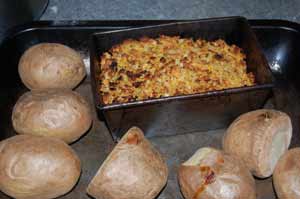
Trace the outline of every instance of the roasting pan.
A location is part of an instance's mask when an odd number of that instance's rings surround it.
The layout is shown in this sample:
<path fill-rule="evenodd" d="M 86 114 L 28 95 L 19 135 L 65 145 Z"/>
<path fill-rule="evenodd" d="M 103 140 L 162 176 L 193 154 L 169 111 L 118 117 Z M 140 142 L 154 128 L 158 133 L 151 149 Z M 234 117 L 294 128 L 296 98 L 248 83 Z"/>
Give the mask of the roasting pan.
<path fill-rule="evenodd" d="M 40 21 L 16 27 L 7 32 L 5 39 L 0 46 L 1 65 L 3 70 L 0 80 L 0 138 L 3 139 L 15 135 L 11 122 L 11 117 L 12 109 L 18 97 L 27 90 L 21 82 L 18 74 L 17 67 L 18 61 L 22 53 L 28 48 L 36 43 L 45 42 L 58 42 L 68 45 L 80 52 L 89 71 L 88 39 L 91 34 L 98 32 L 115 30 L 167 23 L 175 21 Z M 258 39 L 266 57 L 275 79 L 273 91 L 273 96 L 266 102 L 264 106 L 270 108 L 275 108 L 283 111 L 290 115 L 293 123 L 293 134 L 291 147 L 300 146 L 300 59 L 300 25 L 289 21 L 273 20 L 250 20 L 250 24 L 254 31 Z M 168 184 L 158 197 L 158 199 L 181 199 L 183 198 L 179 190 L 176 173 L 179 165 L 193 154 L 199 147 L 209 146 L 221 148 L 221 140 L 225 129 L 220 129 L 209 131 L 202 131 L 185 134 L 170 136 L 163 136 L 150 138 L 151 142 L 159 149 L 166 159 L 169 169 L 169 175 Z M 115 144 L 108 130 L 103 122 L 99 120 L 94 110 L 94 121 L 93 126 L 87 134 L 71 146 L 78 154 L 82 162 L 82 174 L 78 183 L 72 191 L 61 198 L 66 199 L 90 199 L 85 190 L 88 184 L 100 166 Z M 271 199 L 276 198 L 272 186 L 272 178 L 262 180 L 256 179 L 257 191 L 257 199 Z M 93 98 L 90 83 L 90 75 L 85 80 L 76 90 L 88 99 L 91 104 L 93 104 Z M 10 197 L 0 193 L 0 198 L 6 199 Z"/>

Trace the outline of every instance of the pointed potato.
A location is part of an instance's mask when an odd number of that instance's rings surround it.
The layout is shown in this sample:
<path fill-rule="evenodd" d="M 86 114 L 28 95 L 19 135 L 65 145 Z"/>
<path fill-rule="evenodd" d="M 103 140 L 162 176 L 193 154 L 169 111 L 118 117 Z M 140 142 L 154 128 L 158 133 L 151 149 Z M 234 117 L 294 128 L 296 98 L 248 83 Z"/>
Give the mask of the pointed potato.
<path fill-rule="evenodd" d="M 97 199 L 151 199 L 155 198 L 165 185 L 167 181 L 168 171 L 167 166 L 161 155 L 159 153 L 144 136 L 142 131 L 138 127 L 133 127 L 125 134 L 106 159 L 89 185 L 88 184 L 87 193 Z"/>

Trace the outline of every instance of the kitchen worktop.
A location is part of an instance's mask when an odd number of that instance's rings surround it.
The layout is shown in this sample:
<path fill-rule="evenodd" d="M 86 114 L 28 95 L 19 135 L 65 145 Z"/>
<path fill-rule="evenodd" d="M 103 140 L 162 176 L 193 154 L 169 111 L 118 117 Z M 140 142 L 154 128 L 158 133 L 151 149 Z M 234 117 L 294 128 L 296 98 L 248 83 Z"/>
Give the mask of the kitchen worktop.
<path fill-rule="evenodd" d="M 197 19 L 214 17 L 233 16 L 243 16 L 249 19 L 282 19 L 300 23 L 300 0 L 216 0 L 49 0 L 48 6 L 44 13 L 40 18 L 40 20 L 52 20 L 56 21 L 63 20 L 106 20 L 155 19 Z M 7 30 L 10 27 L 4 28 L 0 26 L 0 44 Z"/>
<path fill-rule="evenodd" d="M 238 15 L 253 19 L 282 19 L 300 22 L 300 0 L 185 0 L 117 0 L 50 0 L 47 9 L 41 18 L 41 20 L 94 20 L 117 19 L 190 19 L 225 16 L 234 16 Z"/>

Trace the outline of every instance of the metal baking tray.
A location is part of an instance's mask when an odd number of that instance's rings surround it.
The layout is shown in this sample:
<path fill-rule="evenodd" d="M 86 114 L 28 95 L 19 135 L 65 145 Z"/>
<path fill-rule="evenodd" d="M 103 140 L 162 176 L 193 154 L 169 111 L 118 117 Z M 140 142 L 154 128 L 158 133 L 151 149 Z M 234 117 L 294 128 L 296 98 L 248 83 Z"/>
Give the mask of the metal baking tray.
<path fill-rule="evenodd" d="M 93 92 L 96 106 L 100 118 L 104 120 L 114 139 L 118 141 L 131 126 L 139 126 L 144 132 L 147 137 L 172 135 L 189 133 L 197 131 L 206 131 L 225 127 L 229 125 L 232 120 L 243 113 L 251 111 L 262 107 L 271 93 L 272 83 L 272 75 L 267 62 L 252 30 L 246 19 L 242 17 L 225 17 L 219 18 L 196 20 L 189 22 L 181 22 L 173 23 L 115 31 L 96 33 L 91 36 L 90 43 L 91 76 Z M 223 39 L 229 44 L 234 44 L 240 47 L 246 55 L 247 71 L 253 73 L 255 77 L 256 85 L 251 86 L 213 91 L 187 95 L 182 95 L 143 100 L 124 103 L 116 103 L 105 105 L 102 100 L 98 87 L 100 83 L 99 75 L 101 71 L 99 65 L 102 54 L 127 39 L 139 39 L 143 37 L 155 38 L 161 35 L 174 36 L 179 36 L 183 38 L 204 39 L 210 41 L 218 39 Z"/>
<path fill-rule="evenodd" d="M 11 115 L 12 109 L 18 97 L 27 90 L 20 80 L 18 75 L 17 66 L 20 56 L 26 49 L 34 44 L 42 42 L 58 42 L 68 45 L 81 53 L 87 66 L 87 72 L 89 70 L 88 39 L 90 34 L 97 32 L 136 27 L 140 26 L 160 24 L 173 21 L 73 21 L 65 22 L 48 21 L 44 22 L 36 22 L 15 28 L 6 34 L 6 38 L 0 46 L 0 52 L 1 64 L 3 71 L 0 75 L 0 140 L 15 135 L 11 122 Z M 293 125 L 293 134 L 291 147 L 300 146 L 300 78 L 300 59 L 298 55 L 300 54 L 300 25 L 292 22 L 275 20 L 250 20 L 250 23 L 262 47 L 273 73 L 275 77 L 275 82 L 274 95 L 265 105 L 265 107 L 275 108 L 283 111 L 291 116 Z M 177 182 L 177 170 L 179 165 L 193 154 L 199 147 L 209 146 L 221 148 L 221 141 L 224 129 L 212 130 L 214 131 L 198 132 L 182 135 L 158 137 L 149 138 L 150 140 L 162 153 L 166 159 L 169 169 L 169 173 L 168 184 L 158 197 L 158 199 L 182 199 Z M 89 197 L 85 191 L 88 184 L 100 166 L 115 144 L 112 139 L 110 134 L 104 123 L 97 119 L 97 115 L 94 110 L 94 121 L 93 126 L 89 132 L 78 141 L 71 145 L 73 149 L 77 152 L 82 162 L 82 174 L 78 183 L 72 191 L 61 198 L 66 199 L 88 199 Z M 256 179 L 258 199 L 273 199 L 275 197 L 272 185 L 272 177 L 264 180 Z M 93 98 L 90 83 L 89 75 L 85 80 L 76 90 L 93 103 Z M 7 199 L 8 197 L 0 192 L 0 198 Z"/>

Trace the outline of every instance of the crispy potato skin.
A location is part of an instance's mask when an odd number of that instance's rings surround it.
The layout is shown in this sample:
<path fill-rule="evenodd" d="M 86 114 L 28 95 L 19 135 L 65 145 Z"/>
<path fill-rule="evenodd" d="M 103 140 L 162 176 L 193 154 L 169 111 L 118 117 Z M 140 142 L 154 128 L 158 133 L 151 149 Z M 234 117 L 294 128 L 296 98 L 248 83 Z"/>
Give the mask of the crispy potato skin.
<path fill-rule="evenodd" d="M 46 199 L 55 198 L 69 192 L 75 185 L 81 173 L 81 164 L 79 158 L 71 148 L 61 140 L 39 136 L 23 135 L 18 135 L 0 142 L 0 187 L 1 191 L 12 197 L 20 199 Z"/>
<path fill-rule="evenodd" d="M 33 91 L 25 93 L 21 96 L 14 107 L 12 115 L 12 120 L 13 126 L 17 133 L 22 134 L 29 134 L 46 136 L 58 138 L 68 143 L 73 142 L 78 139 L 90 128 L 92 121 L 90 106 L 82 96 L 75 92 L 68 89 L 52 89 L 48 90 Z"/>
<path fill-rule="evenodd" d="M 300 148 L 298 147 L 290 150 L 285 153 L 279 160 L 275 168 L 273 176 L 273 182 L 277 195 L 280 199 L 296 199 L 300 198 L 300 158 L 299 160 L 300 154 Z"/>
<path fill-rule="evenodd" d="M 70 48 L 64 45 L 55 43 L 42 43 L 33 46 L 26 51 L 22 56 L 19 63 L 18 68 L 19 74 L 23 83 L 31 90 L 39 89 L 62 88 L 69 88 L 71 89 L 75 87 L 82 81 L 86 74 L 84 63 L 81 57 L 77 52 Z"/>
<path fill-rule="evenodd" d="M 145 138 L 141 130 L 135 127 L 133 127 L 126 133 L 107 158 L 100 168 L 97 173 L 88 186 L 87 193 L 97 199 L 151 199 L 155 198 L 165 185 L 167 181 L 168 171 L 167 165 L 158 151 L 154 149 L 150 142 Z"/>
<path fill-rule="evenodd" d="M 291 121 L 288 115 L 279 111 L 268 109 L 262 109 L 246 113 L 238 117 L 228 128 L 223 138 L 223 150 L 242 159 L 248 167 L 252 173 L 254 175 L 258 177 L 263 178 L 271 176 L 274 170 L 276 163 L 271 163 L 272 141 L 277 134 L 281 133 L 283 138 L 280 141 L 284 148 L 276 154 L 278 160 L 281 155 L 287 150 L 290 144 L 292 133 L 292 126 Z"/>
<path fill-rule="evenodd" d="M 194 165 L 186 165 L 182 164 L 178 171 L 178 178 L 182 194 L 183 194 L 186 199 L 218 199 L 222 198 L 231 199 L 241 199 L 245 198 L 250 199 L 256 199 L 255 184 L 254 179 L 248 169 L 243 163 L 242 161 L 221 151 L 211 148 L 211 152 L 199 163 Z"/>

